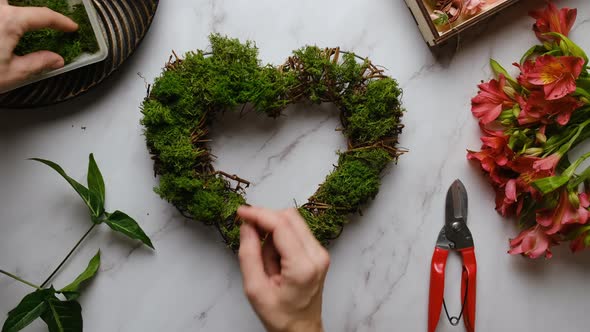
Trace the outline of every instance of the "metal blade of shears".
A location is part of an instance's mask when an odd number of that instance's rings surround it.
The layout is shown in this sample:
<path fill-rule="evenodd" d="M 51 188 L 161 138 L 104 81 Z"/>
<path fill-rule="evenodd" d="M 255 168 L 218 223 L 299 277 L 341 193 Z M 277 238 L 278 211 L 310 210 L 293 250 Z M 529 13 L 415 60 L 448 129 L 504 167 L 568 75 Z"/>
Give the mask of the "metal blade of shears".
<path fill-rule="evenodd" d="M 445 213 L 445 225 L 450 226 L 456 222 L 467 223 L 468 205 L 468 199 L 467 192 L 463 184 L 460 180 L 455 180 L 448 190 L 446 198 Z"/>

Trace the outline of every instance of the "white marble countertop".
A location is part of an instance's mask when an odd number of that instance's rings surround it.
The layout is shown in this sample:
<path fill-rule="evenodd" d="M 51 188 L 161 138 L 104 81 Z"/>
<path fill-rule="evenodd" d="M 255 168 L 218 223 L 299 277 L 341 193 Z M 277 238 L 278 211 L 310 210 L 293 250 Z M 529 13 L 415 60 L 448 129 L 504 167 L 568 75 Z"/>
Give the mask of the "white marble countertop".
<path fill-rule="evenodd" d="M 152 238 L 157 252 L 143 249 L 104 228 L 96 230 L 53 282 L 60 286 L 78 274 L 99 247 L 102 251 L 102 266 L 96 279 L 87 288 L 81 300 L 86 331 L 258 331 L 262 328 L 243 295 L 237 258 L 223 246 L 217 231 L 186 220 L 151 190 L 156 183 L 142 134 L 139 105 L 145 94 L 144 82 L 137 72 L 152 82 L 173 49 L 178 53 L 208 46 L 207 36 L 211 31 L 257 41 L 262 60 L 278 64 L 294 49 L 309 43 L 352 50 L 386 67 L 405 89 L 404 103 L 407 108 L 402 145 L 412 150 L 384 174 L 381 193 L 331 246 L 332 264 L 325 291 L 324 317 L 327 331 L 426 331 L 430 261 L 437 234 L 443 224 L 444 194 L 454 178 L 462 178 L 470 194 L 470 226 L 475 238 L 478 263 L 477 326 L 479 331 L 587 331 L 590 320 L 588 313 L 590 252 L 572 256 L 565 248 L 557 250 L 552 261 L 532 261 L 507 255 L 508 239 L 517 233 L 515 225 L 494 213 L 493 193 L 480 172 L 465 160 L 466 148 L 479 148 L 478 127 L 470 112 L 470 100 L 480 80 L 489 78 L 488 57 L 493 57 L 505 64 L 513 63 L 535 41 L 526 12 L 540 1 L 527 0 L 494 19 L 478 38 L 462 46 L 454 55 L 438 62 L 426 46 L 402 0 L 298 1 L 270 0 L 166 0 L 161 3 L 150 33 L 128 65 L 96 90 L 72 102 L 36 110 L 4 111 L 0 113 L 0 267 L 37 283 L 42 281 L 89 226 L 86 209 L 73 191 L 53 171 L 25 158 L 42 157 L 57 161 L 77 179 L 85 178 L 88 153 L 93 151 L 107 181 L 107 209 L 122 209 L 137 219 Z M 215 146 L 218 166 L 255 182 L 248 195 L 249 202 L 279 209 L 307 199 L 338 159 L 333 151 L 344 146 L 344 139 L 332 130 L 339 125 L 335 110 L 328 111 L 310 114 L 299 108 L 291 110 L 288 118 L 275 122 L 253 116 L 241 123 L 230 116 L 216 127 Z M 590 1 L 572 0 L 559 3 L 579 8 L 578 22 L 572 36 L 583 48 L 590 50 Z M 0 316 L 13 308 L 30 289 L 0 275 Z M 459 311 L 460 259 L 451 257 L 447 273 L 447 298 L 453 312 Z M 462 327 L 452 328 L 442 319 L 438 331 L 461 331 Z M 43 323 L 37 322 L 26 331 L 44 331 Z"/>

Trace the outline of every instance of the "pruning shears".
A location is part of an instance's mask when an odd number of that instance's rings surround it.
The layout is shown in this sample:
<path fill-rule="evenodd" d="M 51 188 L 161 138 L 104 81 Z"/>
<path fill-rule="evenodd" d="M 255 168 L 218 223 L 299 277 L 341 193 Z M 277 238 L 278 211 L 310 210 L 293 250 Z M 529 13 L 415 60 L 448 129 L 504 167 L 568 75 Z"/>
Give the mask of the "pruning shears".
<path fill-rule="evenodd" d="M 445 224 L 439 234 L 432 259 L 430 283 L 429 308 L 428 332 L 434 332 L 438 324 L 443 305 L 448 319 L 452 326 L 457 326 L 462 315 L 467 332 L 475 332 L 476 306 L 476 281 L 477 267 L 472 234 L 467 226 L 467 209 L 468 199 L 466 189 L 460 180 L 456 180 L 451 186 L 447 192 L 445 208 Z M 461 254 L 463 261 L 463 266 L 461 290 L 462 308 L 458 317 L 450 317 L 444 299 L 445 269 L 449 251 L 455 251 Z"/>

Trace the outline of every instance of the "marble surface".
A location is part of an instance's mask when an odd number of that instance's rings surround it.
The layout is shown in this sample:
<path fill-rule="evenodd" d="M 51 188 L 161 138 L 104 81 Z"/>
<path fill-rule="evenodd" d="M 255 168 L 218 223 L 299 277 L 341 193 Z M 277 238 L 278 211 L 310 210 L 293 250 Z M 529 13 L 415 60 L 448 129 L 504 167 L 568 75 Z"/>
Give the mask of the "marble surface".
<path fill-rule="evenodd" d="M 96 90 L 67 104 L 32 110 L 3 110 L 0 114 L 0 267 L 40 284 L 89 226 L 86 210 L 74 192 L 52 171 L 25 158 L 42 157 L 60 162 L 77 180 L 85 178 L 88 153 L 94 152 L 107 181 L 107 209 L 121 209 L 136 217 L 152 238 L 157 252 L 144 249 L 102 227 L 95 231 L 53 282 L 59 287 L 79 273 L 99 247 L 102 251 L 102 268 L 81 299 L 86 331 L 259 331 L 263 329 L 242 294 L 241 279 L 236 257 L 223 246 L 215 230 L 187 221 L 151 190 L 156 183 L 140 126 L 139 104 L 145 94 L 145 82 L 157 76 L 172 49 L 179 53 L 207 46 L 207 36 L 211 31 L 256 40 L 263 61 L 280 64 L 291 50 L 310 43 L 352 50 L 386 67 L 405 89 L 404 103 L 407 108 L 402 145 L 412 151 L 384 173 L 381 194 L 365 209 L 363 217 L 356 217 L 330 248 L 332 263 L 325 291 L 324 317 L 327 331 L 426 331 L 430 260 L 437 234 L 443 224 L 444 194 L 454 178 L 462 178 L 470 194 L 469 223 L 475 238 L 479 266 L 477 321 L 478 331 L 586 331 L 590 321 L 587 311 L 590 252 L 572 256 L 565 250 L 557 250 L 553 261 L 532 261 L 506 255 L 508 238 L 517 234 L 514 225 L 494 213 L 492 192 L 479 171 L 465 160 L 465 148 L 479 148 L 478 128 L 469 111 L 469 99 L 476 91 L 476 83 L 491 76 L 486 60 L 492 56 L 507 65 L 515 60 L 535 41 L 526 12 L 541 1 L 526 0 L 489 23 L 474 40 L 466 41 L 451 54 L 437 60 L 426 46 L 402 0 L 296 1 L 274 0 L 164 0 L 145 42 L 124 68 Z M 230 115 L 214 128 L 217 166 L 255 182 L 248 194 L 249 202 L 276 208 L 292 206 L 294 200 L 305 201 L 338 159 L 333 151 L 344 146 L 344 139 L 333 130 L 339 125 L 335 110 L 327 106 L 291 108 L 288 117 L 275 122 L 252 115 L 242 122 Z M 572 0 L 559 3 L 579 8 L 579 18 L 572 37 L 586 49 L 590 49 L 590 1 Z M 0 314 L 12 309 L 29 288 L 0 275 Z M 451 256 L 447 273 L 447 297 L 452 312 L 459 312 L 460 259 Z M 438 331 L 460 331 L 442 320 Z M 43 324 L 36 322 L 27 331 L 44 331 Z"/>

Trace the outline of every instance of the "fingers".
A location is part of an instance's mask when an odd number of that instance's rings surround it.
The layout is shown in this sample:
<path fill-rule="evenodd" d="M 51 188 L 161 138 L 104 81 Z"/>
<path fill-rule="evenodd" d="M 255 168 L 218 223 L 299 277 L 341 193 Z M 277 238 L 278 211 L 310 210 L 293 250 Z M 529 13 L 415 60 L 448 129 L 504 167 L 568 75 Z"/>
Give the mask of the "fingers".
<path fill-rule="evenodd" d="M 238 209 L 238 215 L 248 223 L 255 227 L 272 234 L 273 242 L 278 253 L 284 261 L 294 259 L 299 261 L 301 254 L 305 255 L 303 246 L 299 238 L 293 235 L 293 228 L 285 217 L 278 213 L 267 209 L 256 207 L 249 207 L 243 206 Z"/>
<path fill-rule="evenodd" d="M 310 249 L 315 250 L 323 248 L 312 233 L 304 219 L 296 209 L 292 208 L 281 211 L 281 212 L 290 222 L 298 236 L 302 239 L 303 244 Z"/>
<path fill-rule="evenodd" d="M 260 243 L 260 238 L 255 228 L 251 225 L 244 223 L 240 229 L 240 240 L 239 259 L 243 277 L 244 290 L 248 298 L 252 299 L 259 296 L 267 288 L 268 282 L 268 278 L 264 270 L 264 267 L 262 255 L 262 249 Z"/>
<path fill-rule="evenodd" d="M 242 206 L 237 210 L 238 214 L 241 218 L 254 225 L 262 230 L 266 232 L 271 233 L 276 229 L 279 224 L 278 222 L 277 213 L 268 209 L 257 207 L 246 206 Z"/>
<path fill-rule="evenodd" d="M 64 61 L 62 57 L 52 52 L 46 51 L 41 51 L 22 56 L 14 56 L 10 61 L 9 65 L 5 78 L 10 81 L 15 82 L 22 82 L 33 76 L 38 75 L 46 71 L 58 69 L 64 67 Z"/>
<path fill-rule="evenodd" d="M 13 7 L 12 9 L 18 25 L 22 30 L 21 35 L 27 31 L 38 30 L 44 28 L 48 28 L 68 32 L 72 32 L 78 30 L 78 24 L 69 18 L 61 14 L 44 7 Z"/>
<path fill-rule="evenodd" d="M 5 31 L 2 31 L 4 39 L 3 47 L 9 49 L 11 53 L 17 45 L 21 37 L 28 31 L 46 28 L 54 29 L 66 32 L 72 32 L 78 30 L 78 24 L 69 18 L 63 15 L 44 7 L 28 7 L 6 6 L 3 10 L 7 16 Z"/>
<path fill-rule="evenodd" d="M 64 59 L 58 54 L 48 51 L 41 51 L 21 56 L 17 56 L 13 57 L 11 66 L 14 71 L 28 75 L 34 75 L 39 74 L 45 71 L 58 69 L 64 67 Z"/>
<path fill-rule="evenodd" d="M 274 246 L 272 235 L 269 235 L 265 241 L 262 248 L 262 254 L 265 271 L 271 279 L 276 275 L 280 275 L 280 257 Z"/>
<path fill-rule="evenodd" d="M 279 212 L 284 215 L 289 221 L 297 235 L 300 238 L 303 245 L 309 256 L 316 265 L 320 271 L 327 271 L 330 263 L 330 258 L 327 251 L 319 242 L 312 233 L 307 224 L 297 209 L 290 208 Z"/>
<path fill-rule="evenodd" d="M 279 264 L 280 276 L 290 279 L 299 284 L 307 284 L 318 278 L 323 280 L 329 267 L 330 258 L 328 253 L 314 237 L 304 220 L 295 209 L 286 210 L 278 212 L 256 207 L 240 207 L 238 213 L 246 222 L 267 232 L 271 233 L 274 246 L 280 258 Z M 275 268 L 270 257 L 266 257 L 264 262 L 268 272 Z M 263 256 L 271 254 L 271 248 L 263 249 Z M 269 250 L 265 255 L 264 250 Z"/>
<path fill-rule="evenodd" d="M 241 230 L 240 259 L 244 276 L 244 288 L 253 307 L 269 331 L 283 331 L 288 326 L 301 331 L 321 330 L 321 316 L 323 284 L 326 276 L 329 260 L 327 252 L 316 240 L 303 219 L 295 209 L 276 212 L 262 208 L 250 207 L 239 207 L 238 214 L 244 222 Z M 261 248 L 258 230 L 269 234 Z M 304 324 L 294 324 L 295 320 Z M 264 279 L 264 284 L 258 281 Z"/>

